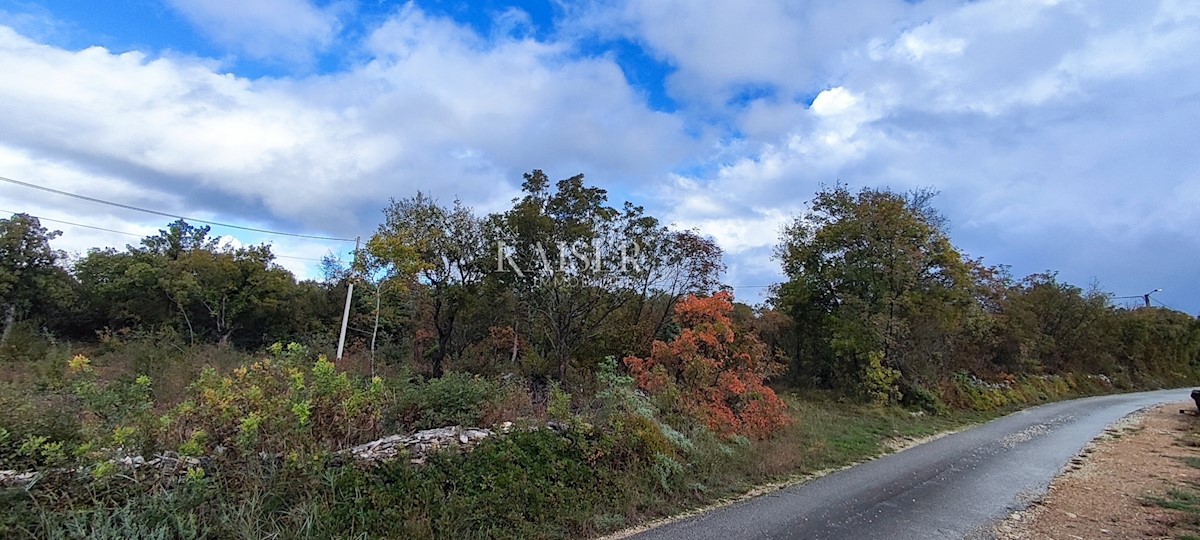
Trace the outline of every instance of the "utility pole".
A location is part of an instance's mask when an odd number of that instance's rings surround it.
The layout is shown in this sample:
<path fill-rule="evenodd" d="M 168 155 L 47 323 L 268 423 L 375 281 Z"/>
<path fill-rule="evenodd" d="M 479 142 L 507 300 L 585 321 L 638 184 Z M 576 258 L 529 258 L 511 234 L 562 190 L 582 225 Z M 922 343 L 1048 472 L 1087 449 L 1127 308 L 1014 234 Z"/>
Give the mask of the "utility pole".
<path fill-rule="evenodd" d="M 379 326 L 381 302 L 381 292 L 383 283 L 382 280 L 376 285 L 376 306 L 374 326 L 373 327 L 371 341 L 371 374 L 372 378 L 376 376 L 375 369 L 375 360 L 376 340 Z"/>
<path fill-rule="evenodd" d="M 1151 295 L 1157 292 L 1161 292 L 1163 290 L 1160 288 L 1156 288 L 1156 289 L 1147 293 L 1142 296 L 1145 304 L 1144 308 L 1151 308 Z"/>
<path fill-rule="evenodd" d="M 348 288 L 341 328 L 337 352 L 336 360 L 340 361 L 343 356 L 344 345 L 346 335 L 354 285 L 354 277 L 355 271 L 354 266 L 357 262 L 359 248 L 361 236 L 356 236 L 356 242 L 352 260 L 350 278 L 348 284 Z"/>

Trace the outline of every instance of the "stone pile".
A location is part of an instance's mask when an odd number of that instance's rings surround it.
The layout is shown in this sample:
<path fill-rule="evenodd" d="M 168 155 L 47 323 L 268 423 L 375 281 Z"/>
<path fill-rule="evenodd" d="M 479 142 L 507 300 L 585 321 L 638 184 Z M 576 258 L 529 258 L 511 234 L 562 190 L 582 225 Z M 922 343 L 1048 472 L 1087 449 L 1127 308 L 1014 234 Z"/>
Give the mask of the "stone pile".
<path fill-rule="evenodd" d="M 201 467 L 201 460 L 194 458 L 179 455 L 173 452 L 167 452 L 147 459 L 142 456 L 128 456 L 108 461 L 124 471 L 136 471 L 148 469 L 152 469 L 164 476 L 181 476 L 186 475 L 188 468 Z M 58 468 L 40 472 L 36 471 L 19 472 L 12 470 L 0 470 L 0 487 L 29 485 L 45 472 L 54 473 L 77 473 L 87 470 L 86 468 L 78 469 Z"/>
<path fill-rule="evenodd" d="M 492 430 L 480 428 L 465 428 L 459 425 L 418 431 L 409 435 L 393 435 L 340 451 L 360 461 L 374 462 L 389 461 L 401 458 L 408 458 L 412 463 L 419 464 L 424 462 L 431 452 L 447 449 L 469 450 L 485 438 L 495 435 Z"/>
<path fill-rule="evenodd" d="M 419 431 L 408 435 L 393 435 L 340 451 L 336 454 L 367 462 L 381 462 L 404 458 L 415 464 L 422 464 L 432 452 L 444 450 L 468 451 L 481 441 L 496 434 L 490 429 L 456 426 L 449 426 Z M 169 452 L 147 459 L 139 455 L 110 460 L 124 470 L 140 470 L 148 468 L 158 470 L 165 476 L 183 476 L 189 468 L 205 468 L 207 460 L 192 458 Z M 42 473 L 34 471 L 23 472 L 11 470 L 0 470 L 0 487 L 30 484 Z M 502 433 L 512 429 L 512 422 L 505 422 L 499 428 Z M 280 459 L 278 455 L 261 454 L 263 460 Z M 48 472 L 79 472 L 84 470 L 56 469 Z"/>
<path fill-rule="evenodd" d="M 0 470 L 0 487 L 4 487 L 16 485 L 24 485 L 29 483 L 36 479 L 38 475 L 37 471 L 24 472 L 20 472 L 13 470 Z"/>

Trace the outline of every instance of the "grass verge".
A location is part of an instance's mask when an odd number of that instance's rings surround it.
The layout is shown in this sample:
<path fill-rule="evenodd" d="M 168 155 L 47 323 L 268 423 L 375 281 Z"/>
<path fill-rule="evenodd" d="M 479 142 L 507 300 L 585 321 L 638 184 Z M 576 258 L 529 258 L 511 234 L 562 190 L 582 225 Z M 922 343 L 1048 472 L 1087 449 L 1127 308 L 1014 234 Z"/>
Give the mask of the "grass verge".
<path fill-rule="evenodd" d="M 223 369 L 201 370 L 192 383 L 161 391 L 152 377 L 115 374 L 116 363 L 63 354 L 45 373 L 61 374 L 43 386 L 7 383 L 0 400 L 0 468 L 42 467 L 44 474 L 33 486 L 0 488 L 0 538 L 571 538 L 596 536 L 763 491 L 886 453 L 913 441 L 989 419 L 1033 402 L 1070 397 L 1071 387 L 1065 379 L 1037 378 L 1022 386 L 982 385 L 971 379 L 957 380 L 958 397 L 972 406 L 933 406 L 933 413 L 848 402 L 822 392 L 783 392 L 791 422 L 761 441 L 715 434 L 708 425 L 682 414 L 673 395 L 646 396 L 612 364 L 597 376 L 597 391 L 575 399 L 556 387 L 539 410 L 524 382 L 496 381 L 460 374 L 433 381 L 352 377 L 298 345 L 279 346 L 267 357 Z M 484 424 L 515 418 L 527 426 L 544 426 L 551 417 L 566 429 L 536 429 L 488 439 L 470 453 L 437 453 L 424 463 L 346 464 L 332 452 L 383 434 L 448 424 Z M 104 457 L 136 448 L 143 454 L 165 450 L 210 460 L 180 481 L 115 469 Z M 188 379 L 193 374 L 162 372 L 163 378 Z"/>

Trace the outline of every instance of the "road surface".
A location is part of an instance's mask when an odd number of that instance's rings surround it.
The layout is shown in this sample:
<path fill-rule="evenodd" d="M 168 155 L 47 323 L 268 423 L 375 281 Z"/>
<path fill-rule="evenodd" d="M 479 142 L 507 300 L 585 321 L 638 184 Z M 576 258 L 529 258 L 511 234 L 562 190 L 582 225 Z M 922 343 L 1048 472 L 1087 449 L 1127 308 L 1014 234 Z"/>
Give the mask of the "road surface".
<path fill-rule="evenodd" d="M 1189 400 L 1189 388 L 1085 398 L 1034 407 L 940 439 L 805 483 L 649 530 L 633 537 L 642 540 L 745 539 L 870 539 L 987 538 L 989 529 L 999 520 L 1039 498 L 1071 458 L 1112 423 L 1133 412 L 1161 403 Z"/>

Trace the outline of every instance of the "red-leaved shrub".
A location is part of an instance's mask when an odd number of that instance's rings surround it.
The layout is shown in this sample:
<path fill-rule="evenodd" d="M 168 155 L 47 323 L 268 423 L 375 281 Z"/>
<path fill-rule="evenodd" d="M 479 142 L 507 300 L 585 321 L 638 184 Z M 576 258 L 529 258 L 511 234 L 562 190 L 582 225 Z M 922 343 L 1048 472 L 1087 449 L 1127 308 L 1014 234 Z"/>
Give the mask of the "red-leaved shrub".
<path fill-rule="evenodd" d="M 764 438 L 789 422 L 785 404 L 764 382 L 767 378 L 780 374 L 785 368 L 753 332 L 736 332 L 730 316 L 733 310 L 731 293 L 721 292 L 709 298 L 690 296 L 681 300 L 675 308 L 675 320 L 682 328 L 680 334 L 669 342 L 655 341 L 649 358 L 628 357 L 623 360 L 642 390 L 655 395 L 669 390 L 678 392 L 681 409 L 704 422 L 715 432 L 725 437 L 739 435 L 752 438 Z"/>

